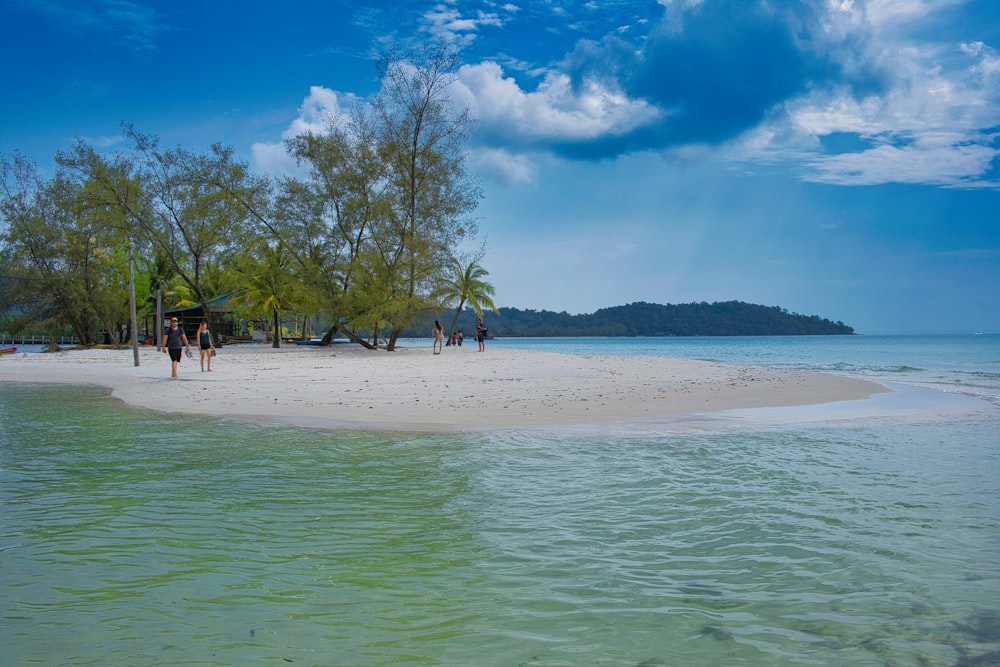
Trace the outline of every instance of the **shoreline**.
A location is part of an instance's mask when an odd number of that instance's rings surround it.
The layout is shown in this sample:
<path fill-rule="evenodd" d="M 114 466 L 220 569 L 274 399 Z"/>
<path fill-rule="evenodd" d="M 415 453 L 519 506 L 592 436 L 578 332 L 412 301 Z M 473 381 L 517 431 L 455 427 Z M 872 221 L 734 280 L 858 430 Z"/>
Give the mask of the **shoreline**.
<path fill-rule="evenodd" d="M 753 408 L 789 407 L 864 400 L 893 390 L 871 381 L 818 372 L 783 370 L 663 357 L 612 357 L 492 348 L 480 354 L 474 347 L 446 348 L 443 354 L 432 355 L 430 343 L 425 347 L 406 347 L 393 352 L 366 350 L 356 345 L 271 347 L 262 345 L 237 345 L 221 348 L 210 372 L 200 372 L 197 349 L 193 359 L 182 358 L 178 379 L 171 379 L 169 357 L 153 348 L 140 348 L 140 366 L 135 367 L 132 348 L 13 354 L 0 359 L 0 381 L 103 386 L 126 405 L 172 413 L 246 417 L 338 429 L 446 431 L 602 424 Z"/>

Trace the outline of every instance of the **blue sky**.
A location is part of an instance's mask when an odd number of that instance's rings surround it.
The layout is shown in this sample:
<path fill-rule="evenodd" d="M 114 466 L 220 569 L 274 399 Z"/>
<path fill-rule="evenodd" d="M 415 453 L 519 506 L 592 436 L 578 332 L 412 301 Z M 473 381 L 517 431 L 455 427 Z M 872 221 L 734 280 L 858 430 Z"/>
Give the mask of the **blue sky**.
<path fill-rule="evenodd" d="M 4 0 L 0 8 L 0 153 L 22 152 L 47 169 L 54 153 L 80 137 L 103 149 L 123 148 L 121 120 L 170 144 L 201 151 L 222 140 L 259 171 L 279 174 L 291 169 L 281 141 L 370 96 L 377 88 L 374 63 L 387 46 L 410 47 L 441 38 L 459 48 L 464 64 L 452 94 L 476 116 L 468 161 L 485 194 L 477 214 L 498 305 L 579 313 L 637 301 L 664 303 L 741 300 L 842 321 L 866 333 L 1000 332 L 1000 3 L 995 0 L 564 0 L 415 2 L 263 1 Z"/>

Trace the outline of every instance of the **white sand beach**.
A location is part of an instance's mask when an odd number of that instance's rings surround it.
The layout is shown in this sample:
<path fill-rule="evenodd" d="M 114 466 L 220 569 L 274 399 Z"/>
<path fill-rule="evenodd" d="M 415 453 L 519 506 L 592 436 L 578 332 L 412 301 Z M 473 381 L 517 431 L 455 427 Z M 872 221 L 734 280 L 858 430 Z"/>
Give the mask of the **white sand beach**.
<path fill-rule="evenodd" d="M 529 426 L 594 424 L 745 408 L 807 405 L 864 399 L 889 389 L 872 382 L 829 374 L 719 364 L 662 357 L 608 357 L 490 348 L 480 354 L 473 345 L 447 349 L 440 355 L 432 355 L 430 340 L 426 346 L 411 346 L 392 352 L 367 350 L 355 345 L 269 347 L 265 345 L 235 345 L 221 348 L 210 372 L 200 372 L 198 357 L 182 360 L 179 379 L 171 378 L 168 356 L 151 347 L 140 348 L 140 366 L 136 366 L 131 348 L 75 350 L 52 353 L 21 353 L 0 357 L 0 381 L 94 385 L 110 388 L 112 396 L 132 406 L 179 413 L 244 416 L 340 427 L 389 428 L 442 431 Z"/>

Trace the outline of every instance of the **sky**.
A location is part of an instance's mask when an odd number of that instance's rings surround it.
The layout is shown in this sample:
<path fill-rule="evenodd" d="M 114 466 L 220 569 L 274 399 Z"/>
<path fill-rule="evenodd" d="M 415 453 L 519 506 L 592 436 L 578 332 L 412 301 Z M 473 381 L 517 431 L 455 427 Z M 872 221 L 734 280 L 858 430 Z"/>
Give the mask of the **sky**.
<path fill-rule="evenodd" d="M 200 152 L 221 141 L 261 174 L 292 173 L 282 142 L 369 98 L 379 88 L 375 63 L 389 48 L 406 50 L 443 39 L 463 60 L 451 99 L 474 116 L 467 165 L 484 193 L 476 215 L 497 306 L 579 313 L 635 302 L 680 303 L 739 300 L 844 322 L 863 334 L 1000 332 L 1000 1 L 988 0 L 454 0 L 441 2 L 320 0 L 175 2 L 131 0 L 0 0 L 0 154 L 20 153 L 51 170 L 53 155 L 81 138 L 100 150 L 125 150 L 122 121 L 162 142 Z"/>

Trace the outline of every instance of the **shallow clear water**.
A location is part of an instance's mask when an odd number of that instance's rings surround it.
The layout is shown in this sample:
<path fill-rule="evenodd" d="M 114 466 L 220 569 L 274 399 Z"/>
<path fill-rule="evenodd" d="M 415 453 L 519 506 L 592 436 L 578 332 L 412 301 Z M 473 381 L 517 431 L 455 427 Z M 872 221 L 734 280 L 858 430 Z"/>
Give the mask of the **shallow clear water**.
<path fill-rule="evenodd" d="M 943 665 L 1000 663 L 1000 419 L 994 409 L 949 420 L 889 417 L 780 427 L 748 427 L 711 432 L 587 434 L 581 429 L 508 431 L 458 435 L 340 432 L 151 413 L 125 408 L 99 389 L 0 384 L 0 664 L 127 665 L 588 665 Z"/>
<path fill-rule="evenodd" d="M 984 335 L 784 336 L 732 337 L 566 338 L 515 338 L 490 341 L 489 345 L 515 348 L 600 355 L 638 355 L 679 357 L 733 364 L 749 364 L 780 368 L 803 369 L 852 375 L 880 381 L 898 381 L 985 396 L 1000 405 L 1000 334 Z"/>

